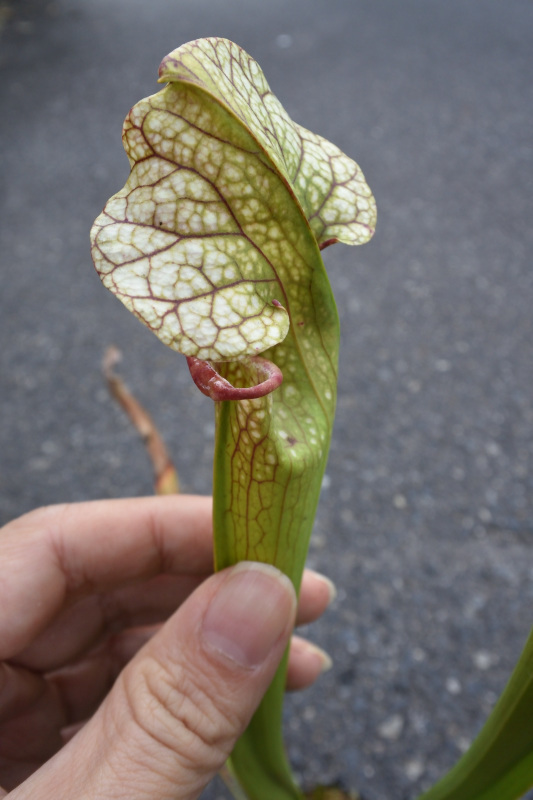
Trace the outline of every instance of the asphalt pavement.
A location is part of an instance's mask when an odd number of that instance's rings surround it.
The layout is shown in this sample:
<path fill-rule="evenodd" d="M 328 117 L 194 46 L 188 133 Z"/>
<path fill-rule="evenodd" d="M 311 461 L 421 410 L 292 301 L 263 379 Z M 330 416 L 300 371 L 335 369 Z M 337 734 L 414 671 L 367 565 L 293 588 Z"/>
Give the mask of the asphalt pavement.
<path fill-rule="evenodd" d="M 336 428 L 309 560 L 336 582 L 340 594 L 333 608 L 308 634 L 333 655 L 334 667 L 314 689 L 290 697 L 287 706 L 287 742 L 292 763 L 305 785 L 336 781 L 359 790 L 364 800 L 409 800 L 454 763 L 485 720 L 518 657 L 533 620 L 533 224 L 533 5 L 527 0 L 401 0 L 73 0 L 0 2 L 0 403 L 0 517 L 3 522 L 40 504 L 151 493 L 150 467 L 134 432 L 109 398 L 100 373 L 101 356 L 110 342 L 123 350 L 122 374 L 155 418 L 177 462 L 185 492 L 210 492 L 214 425 L 210 400 L 199 397 L 181 357 L 166 349 L 102 287 L 90 260 L 88 231 L 107 198 L 123 186 L 129 168 L 119 139 L 123 117 L 137 100 L 158 90 L 157 69 L 162 57 L 185 41 L 212 34 L 233 39 L 258 60 L 272 87 L 296 121 L 333 141 L 361 165 L 379 205 L 375 240 L 361 248 L 333 247 L 323 253 L 339 306 L 343 338 Z M 217 781 L 205 791 L 205 800 L 227 797 Z"/>

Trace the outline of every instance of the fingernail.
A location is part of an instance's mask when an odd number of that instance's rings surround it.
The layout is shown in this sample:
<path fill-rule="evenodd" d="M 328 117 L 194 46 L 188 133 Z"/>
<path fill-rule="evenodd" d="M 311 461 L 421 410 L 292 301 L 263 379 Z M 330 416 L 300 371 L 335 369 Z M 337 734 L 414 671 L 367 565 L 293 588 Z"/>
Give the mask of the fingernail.
<path fill-rule="evenodd" d="M 321 573 L 315 571 L 315 575 L 327 586 L 329 597 L 328 606 L 333 603 L 337 596 L 337 589 L 333 581 Z"/>
<path fill-rule="evenodd" d="M 202 633 L 204 642 L 211 651 L 215 651 L 244 668 L 252 668 L 262 664 L 284 633 L 288 636 L 294 622 L 296 601 L 294 589 L 289 579 L 275 568 L 264 564 L 244 562 L 235 566 L 212 599 L 203 620 Z"/>
<path fill-rule="evenodd" d="M 328 653 L 318 646 L 306 641 L 305 646 L 306 650 L 311 654 L 316 657 L 320 664 L 321 673 L 325 673 L 331 669 L 334 663 Z"/>

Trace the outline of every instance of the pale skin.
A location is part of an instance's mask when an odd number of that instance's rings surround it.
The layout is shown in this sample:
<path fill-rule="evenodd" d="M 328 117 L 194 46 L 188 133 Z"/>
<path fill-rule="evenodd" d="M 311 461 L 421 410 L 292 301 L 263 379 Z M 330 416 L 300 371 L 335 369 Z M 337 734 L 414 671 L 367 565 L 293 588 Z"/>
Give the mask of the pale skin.
<path fill-rule="evenodd" d="M 212 576 L 211 498 L 181 496 L 102 501 L 49 507 L 33 511 L 0 529 L 0 798 L 62 798 L 150 800 L 194 800 L 224 762 L 258 704 L 276 670 L 294 626 L 319 618 L 332 598 L 332 585 L 316 572 L 305 572 L 298 609 L 291 583 L 273 567 L 242 564 Z M 310 685 L 328 665 L 327 656 L 305 640 L 292 636 L 287 688 L 298 689 Z"/>

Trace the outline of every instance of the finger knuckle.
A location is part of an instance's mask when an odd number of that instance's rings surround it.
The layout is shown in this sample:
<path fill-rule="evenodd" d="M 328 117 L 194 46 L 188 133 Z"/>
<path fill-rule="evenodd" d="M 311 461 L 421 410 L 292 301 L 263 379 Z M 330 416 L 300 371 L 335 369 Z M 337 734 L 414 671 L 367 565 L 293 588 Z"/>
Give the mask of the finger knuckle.
<path fill-rule="evenodd" d="M 126 682 L 126 693 L 132 717 L 140 730 L 155 746 L 171 752 L 173 758 L 191 773 L 218 770 L 229 755 L 239 722 L 228 704 L 220 697 L 214 697 L 209 680 L 201 672 L 190 669 L 183 665 L 172 665 L 172 670 L 151 659 L 145 663 L 134 681 Z"/>

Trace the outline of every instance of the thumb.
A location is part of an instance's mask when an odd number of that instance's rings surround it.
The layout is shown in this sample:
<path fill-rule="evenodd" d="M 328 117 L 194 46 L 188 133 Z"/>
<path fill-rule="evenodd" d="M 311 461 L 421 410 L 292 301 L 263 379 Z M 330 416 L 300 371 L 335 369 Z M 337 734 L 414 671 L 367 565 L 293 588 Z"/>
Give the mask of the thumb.
<path fill-rule="evenodd" d="M 127 797 L 131 800 L 157 800 L 171 797 L 175 800 L 194 800 L 228 757 L 237 739 L 246 727 L 274 675 L 292 631 L 296 610 L 295 592 L 289 579 L 272 566 L 243 562 L 206 580 L 122 672 L 109 696 L 92 719 L 67 746 L 12 794 L 13 800 L 23 798 L 105 798 L 109 800 Z"/>

